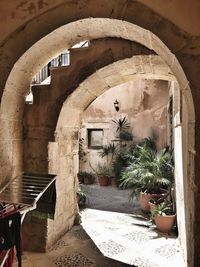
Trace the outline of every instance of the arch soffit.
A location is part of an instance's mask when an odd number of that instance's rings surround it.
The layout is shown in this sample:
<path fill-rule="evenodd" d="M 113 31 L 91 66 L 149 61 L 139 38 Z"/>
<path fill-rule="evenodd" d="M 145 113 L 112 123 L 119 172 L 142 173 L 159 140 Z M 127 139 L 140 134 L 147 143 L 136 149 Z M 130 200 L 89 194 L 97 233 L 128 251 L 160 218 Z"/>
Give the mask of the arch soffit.
<path fill-rule="evenodd" d="M 100 18 L 88 18 L 73 22 L 58 28 L 40 40 L 24 53 L 14 66 L 7 80 L 2 99 L 1 108 L 1 117 L 10 119 L 14 118 L 20 120 L 22 120 L 24 97 L 28 90 L 31 78 L 38 72 L 40 68 L 46 64 L 50 60 L 61 52 L 67 49 L 77 42 L 88 39 L 97 39 L 105 37 L 116 37 L 125 39 L 139 43 L 150 49 L 155 51 L 169 67 L 176 78 L 186 100 L 188 108 L 188 113 L 190 122 L 194 122 L 195 115 L 194 112 L 194 107 L 189 83 L 176 57 L 164 44 L 164 43 L 151 32 L 128 22 L 114 19 Z M 14 101 L 15 104 L 8 111 L 7 107 L 10 101 Z"/>
<path fill-rule="evenodd" d="M 58 121 L 56 130 L 58 134 L 63 127 L 70 128 L 79 127 L 79 119 L 84 110 L 99 96 L 106 91 L 118 85 L 123 84 L 132 80 L 143 79 L 158 79 L 170 81 L 176 81 L 176 80 L 170 69 L 159 56 L 153 55 L 142 55 L 134 56 L 131 58 L 120 60 L 98 70 L 81 83 L 77 88 L 66 100 L 63 105 Z"/>

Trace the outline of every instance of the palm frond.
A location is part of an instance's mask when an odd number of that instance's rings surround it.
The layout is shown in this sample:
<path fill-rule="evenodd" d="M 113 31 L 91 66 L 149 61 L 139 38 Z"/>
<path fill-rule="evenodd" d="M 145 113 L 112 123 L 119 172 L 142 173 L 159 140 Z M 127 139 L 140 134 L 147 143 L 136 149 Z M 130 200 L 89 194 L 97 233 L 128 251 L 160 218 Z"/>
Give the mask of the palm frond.
<path fill-rule="evenodd" d="M 142 189 L 149 193 L 152 192 L 156 192 L 159 188 L 164 187 L 168 187 L 172 182 L 174 178 L 174 170 L 172 157 L 170 153 L 165 148 L 159 153 L 149 147 L 146 142 L 141 145 L 136 146 L 133 157 L 133 162 L 129 161 L 129 166 L 126 167 L 122 173 L 122 177 L 120 181 L 123 188 L 132 188 L 132 194 L 135 195 Z"/>

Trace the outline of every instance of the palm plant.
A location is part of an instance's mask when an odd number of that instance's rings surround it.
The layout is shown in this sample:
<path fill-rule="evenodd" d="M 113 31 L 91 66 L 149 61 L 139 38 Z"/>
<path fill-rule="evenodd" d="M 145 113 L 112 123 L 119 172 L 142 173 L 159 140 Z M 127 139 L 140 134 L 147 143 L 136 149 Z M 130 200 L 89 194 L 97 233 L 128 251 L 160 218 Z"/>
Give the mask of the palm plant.
<path fill-rule="evenodd" d="M 125 117 L 121 118 L 118 119 L 112 120 L 116 125 L 117 127 L 116 131 L 119 132 L 127 130 L 130 128 L 130 124 L 128 122 L 127 118 Z"/>
<path fill-rule="evenodd" d="M 129 165 L 132 160 L 133 156 L 133 147 L 131 146 L 125 146 L 118 150 L 113 161 L 113 170 L 118 181 L 119 179 L 120 181 L 121 177 L 122 171 Z"/>
<path fill-rule="evenodd" d="M 166 200 L 153 207 L 153 209 L 151 209 L 151 217 L 152 221 L 154 221 L 158 230 L 162 232 L 169 233 L 174 225 L 176 215 L 175 214 L 173 210 L 173 205 L 170 201 Z"/>
<path fill-rule="evenodd" d="M 174 175 L 172 170 L 174 170 L 173 165 L 172 157 L 168 150 L 164 149 L 159 153 L 153 150 L 145 143 L 143 146 L 136 146 L 136 153 L 134 157 L 133 155 L 132 161 L 128 167 L 126 167 L 122 173 L 122 177 L 120 186 L 123 188 L 131 188 L 132 192 L 131 196 L 133 197 L 138 196 L 139 192 L 149 193 L 153 193 L 155 194 L 160 193 L 160 188 L 166 188 L 170 186 L 173 180 Z"/>
<path fill-rule="evenodd" d="M 107 166 L 110 167 L 111 167 L 112 161 L 113 163 L 113 158 L 116 153 L 116 148 L 115 144 L 111 144 L 103 146 L 100 152 L 99 153 L 99 154 L 102 158 L 105 157 L 107 158 Z M 110 155 L 110 159 L 109 157 Z"/>
<path fill-rule="evenodd" d="M 155 205 L 155 207 L 151 210 L 152 218 L 153 218 L 157 215 L 159 215 L 164 216 L 173 214 L 173 207 L 171 202 L 166 200 L 160 203 L 161 204 Z"/>
<path fill-rule="evenodd" d="M 112 120 L 116 126 L 117 127 L 116 130 L 117 135 L 118 133 L 117 139 L 118 137 L 120 142 L 125 141 L 131 141 L 133 138 L 133 136 L 131 132 L 130 131 L 130 124 L 128 122 L 127 118 L 125 117 L 121 118 L 113 120 Z"/>

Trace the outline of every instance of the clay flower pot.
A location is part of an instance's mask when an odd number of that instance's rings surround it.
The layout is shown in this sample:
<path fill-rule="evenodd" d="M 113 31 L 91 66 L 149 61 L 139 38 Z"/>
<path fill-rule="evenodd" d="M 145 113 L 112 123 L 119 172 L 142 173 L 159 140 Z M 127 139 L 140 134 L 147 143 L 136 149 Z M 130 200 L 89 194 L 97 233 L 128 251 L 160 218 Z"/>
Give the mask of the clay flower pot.
<path fill-rule="evenodd" d="M 98 176 L 98 181 L 100 186 L 108 186 L 109 180 L 110 179 L 106 176 Z"/>
<path fill-rule="evenodd" d="M 84 177 L 84 183 L 85 185 L 89 185 L 93 183 L 93 181 L 91 180 L 92 179 L 88 177 Z"/>
<path fill-rule="evenodd" d="M 139 198 L 139 203 L 141 208 L 143 212 L 148 213 L 150 212 L 150 203 L 149 205 L 150 199 L 157 199 L 162 198 L 166 196 L 167 196 L 167 191 L 166 191 L 162 189 L 163 191 L 163 193 L 161 194 L 155 194 L 145 193 L 141 192 Z"/>
<path fill-rule="evenodd" d="M 160 215 L 156 215 L 154 219 L 156 226 L 158 230 L 165 233 L 169 233 L 171 230 L 174 224 L 176 215 L 166 215 L 164 216 Z"/>
<path fill-rule="evenodd" d="M 112 187 L 117 187 L 117 179 L 114 177 L 110 177 L 110 182 Z"/>
<path fill-rule="evenodd" d="M 150 213 L 156 206 L 156 204 L 154 203 L 149 202 L 150 209 Z"/>

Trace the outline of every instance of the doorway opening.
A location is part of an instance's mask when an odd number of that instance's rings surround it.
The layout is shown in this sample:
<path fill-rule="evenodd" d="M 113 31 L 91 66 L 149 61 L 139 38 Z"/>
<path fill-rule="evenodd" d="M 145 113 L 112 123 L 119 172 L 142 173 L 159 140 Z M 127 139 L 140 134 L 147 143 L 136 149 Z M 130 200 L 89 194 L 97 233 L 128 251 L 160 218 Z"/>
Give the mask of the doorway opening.
<path fill-rule="evenodd" d="M 154 253 L 153 262 L 148 255 L 143 255 L 143 246 L 153 247 L 155 239 L 157 244 L 156 252 L 163 251 L 163 243 L 169 253 L 174 253 L 172 248 L 176 247 L 177 255 L 171 258 L 172 262 L 176 261 L 179 265 L 183 263 L 180 261 L 181 255 L 180 248 L 177 244 L 176 235 L 177 228 L 165 239 L 166 235 L 156 232 L 150 221 L 150 214 L 142 213 L 138 200 L 129 198 L 131 194 L 135 193 L 136 188 L 126 189 L 122 185 L 123 174 L 130 167 L 133 162 L 132 158 L 138 146 L 142 146 L 147 139 L 158 154 L 167 147 L 170 148 L 170 153 L 173 158 L 174 145 L 173 124 L 170 116 L 174 117 L 175 112 L 180 112 L 178 103 L 177 90 L 175 90 L 173 81 L 155 80 L 144 79 L 142 80 L 134 80 L 110 89 L 97 98 L 86 108 L 81 117 L 79 143 L 79 169 L 78 176 L 80 184 L 80 206 L 86 208 L 82 213 L 82 224 L 84 228 L 101 251 L 105 256 L 122 261 L 128 264 L 132 263 L 140 266 L 145 259 L 155 264 L 163 263 L 156 253 L 151 252 L 151 258 Z M 125 129 L 120 139 L 119 130 L 119 123 L 124 121 Z M 128 246 L 132 251 L 137 243 L 137 249 L 133 251 L 135 255 L 131 260 Z M 120 108 L 117 112 L 113 103 L 114 103 L 116 99 Z M 168 198 L 173 204 L 175 213 L 175 198 L 172 202 L 171 193 Z M 123 248 L 121 252 L 116 252 L 116 246 Z M 116 181 L 114 189 L 111 185 L 113 178 Z M 112 255 L 108 254 L 107 247 L 112 251 Z M 176 111 L 174 106 L 171 99 L 175 100 Z M 102 175 L 107 181 L 102 183 Z M 126 238 L 130 238 L 126 244 Z M 128 180 L 132 182 L 129 175 Z M 83 200 L 87 200 L 85 204 Z"/>

